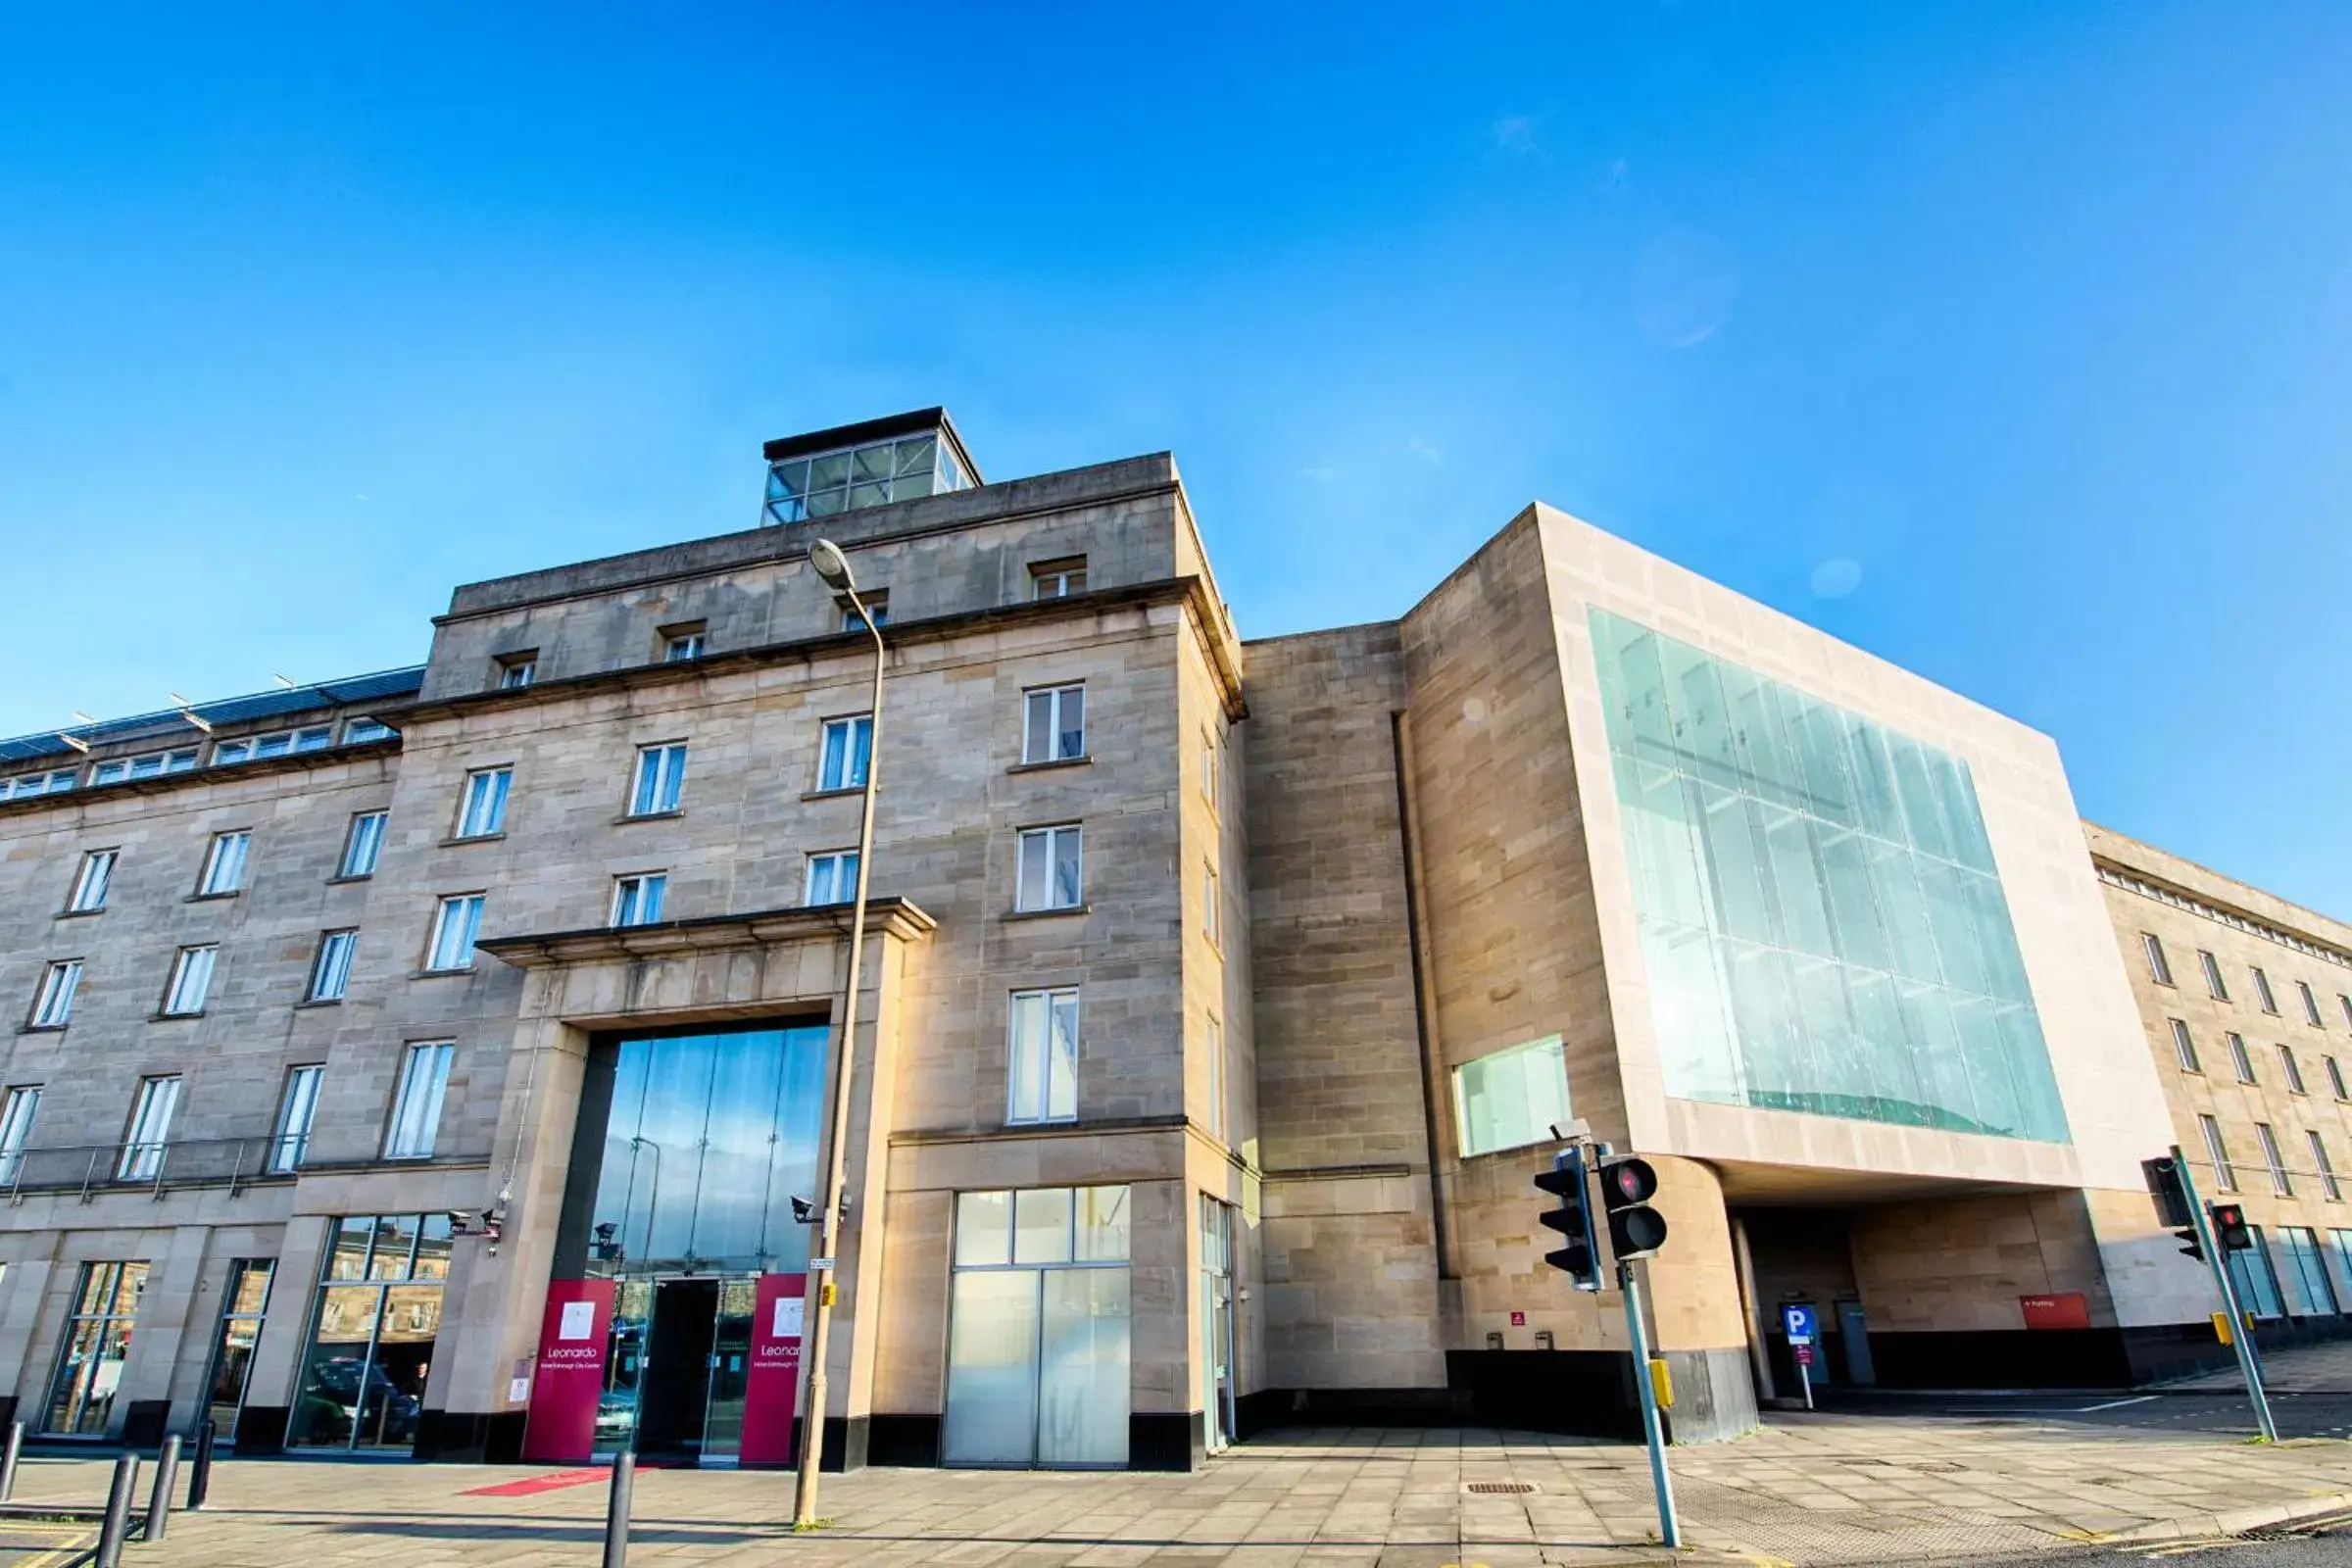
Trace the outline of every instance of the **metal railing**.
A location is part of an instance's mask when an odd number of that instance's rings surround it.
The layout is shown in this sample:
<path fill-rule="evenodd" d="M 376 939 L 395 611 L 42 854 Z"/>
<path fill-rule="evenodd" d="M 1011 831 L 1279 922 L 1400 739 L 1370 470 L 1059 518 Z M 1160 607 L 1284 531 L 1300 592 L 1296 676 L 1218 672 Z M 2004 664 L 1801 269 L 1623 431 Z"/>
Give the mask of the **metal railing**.
<path fill-rule="evenodd" d="M 273 1137 L 240 1139 L 141 1142 L 33 1149 L 0 1153 L 0 1188 L 11 1203 L 20 1203 L 30 1194 L 73 1192 L 85 1203 L 103 1192 L 147 1191 L 159 1200 L 170 1190 L 199 1187 L 226 1187 L 232 1197 L 253 1181 L 292 1180 L 304 1153 L 299 1142 Z"/>

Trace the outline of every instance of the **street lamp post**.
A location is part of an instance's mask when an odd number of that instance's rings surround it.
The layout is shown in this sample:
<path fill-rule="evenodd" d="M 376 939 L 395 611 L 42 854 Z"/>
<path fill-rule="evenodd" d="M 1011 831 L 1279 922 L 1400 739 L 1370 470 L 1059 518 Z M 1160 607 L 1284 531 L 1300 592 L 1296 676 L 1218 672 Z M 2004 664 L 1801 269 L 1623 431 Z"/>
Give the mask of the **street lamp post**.
<path fill-rule="evenodd" d="M 794 1513 L 795 1528 L 813 1526 L 827 1399 L 827 1363 L 841 1226 L 858 994 L 861 974 L 886 653 L 881 629 L 858 594 L 854 576 L 843 551 L 829 540 L 818 539 L 808 553 L 813 569 L 830 589 L 845 596 L 874 642 L 874 667 L 847 977 L 831 1099 L 827 1179 L 819 1218 L 819 1253 L 810 1263 L 815 1297 L 808 1352 L 807 1407 L 804 1413 Z"/>

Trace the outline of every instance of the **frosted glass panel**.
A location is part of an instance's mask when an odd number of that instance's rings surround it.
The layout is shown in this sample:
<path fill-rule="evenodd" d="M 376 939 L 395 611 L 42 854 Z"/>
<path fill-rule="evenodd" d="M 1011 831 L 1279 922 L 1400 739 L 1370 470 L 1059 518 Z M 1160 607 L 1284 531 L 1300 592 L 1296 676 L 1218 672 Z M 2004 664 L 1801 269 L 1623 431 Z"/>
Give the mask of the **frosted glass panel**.
<path fill-rule="evenodd" d="M 1681 1098 L 2055 1142 L 2069 1136 L 1968 764 L 1962 760 L 1606 612 L 1592 611 L 1591 624 L 1667 1091 Z"/>
<path fill-rule="evenodd" d="M 954 1279 L 943 1455 L 948 1463 L 1026 1465 L 1032 1461 L 1037 1415 L 1038 1271 L 1026 1270 L 956 1272 Z"/>
<path fill-rule="evenodd" d="M 1129 1272 L 1125 1269 L 1058 1269 L 1045 1272 L 1037 1459 L 1041 1464 L 1124 1465 L 1128 1455 L 1129 1395 Z"/>
<path fill-rule="evenodd" d="M 1550 1126 L 1571 1120 L 1561 1037 L 1555 1035 L 1466 1062 L 1453 1071 L 1461 1153 L 1471 1155 L 1550 1141 Z"/>

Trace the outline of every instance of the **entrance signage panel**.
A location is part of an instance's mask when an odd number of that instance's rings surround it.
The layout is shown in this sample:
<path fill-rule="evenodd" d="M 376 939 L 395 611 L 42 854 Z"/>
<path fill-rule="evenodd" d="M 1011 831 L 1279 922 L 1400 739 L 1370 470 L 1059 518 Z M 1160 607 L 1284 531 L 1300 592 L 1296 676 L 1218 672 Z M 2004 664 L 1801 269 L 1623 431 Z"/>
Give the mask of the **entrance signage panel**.
<path fill-rule="evenodd" d="M 758 1277 L 739 1462 L 744 1465 L 785 1465 L 793 1462 L 792 1438 L 801 1363 L 807 1273 L 766 1274 Z"/>
<path fill-rule="evenodd" d="M 596 1417 L 605 1383 L 610 1329 L 616 1293 L 613 1280 L 574 1280 L 551 1281 L 545 1309 L 539 1353 L 533 1372 L 522 1457 L 537 1462 L 583 1462 L 592 1457 Z"/>
<path fill-rule="evenodd" d="M 2072 1329 L 2088 1329 L 2091 1325 L 2084 1294 L 2076 1292 L 2022 1296 L 2020 1299 L 2025 1326 L 2030 1330 Z"/>

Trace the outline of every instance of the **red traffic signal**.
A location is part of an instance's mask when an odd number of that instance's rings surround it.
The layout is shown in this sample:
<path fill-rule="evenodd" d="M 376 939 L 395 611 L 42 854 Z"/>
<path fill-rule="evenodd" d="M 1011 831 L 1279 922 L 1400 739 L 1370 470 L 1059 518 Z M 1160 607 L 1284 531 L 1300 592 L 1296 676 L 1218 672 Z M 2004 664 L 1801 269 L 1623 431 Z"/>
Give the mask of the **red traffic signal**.
<path fill-rule="evenodd" d="M 2240 1204 L 2233 1203 L 2211 1203 L 2208 1208 L 2218 1245 L 2225 1251 L 2250 1250 L 2254 1243 Z"/>
<path fill-rule="evenodd" d="M 1668 1226 L 1663 1216 L 1646 1204 L 1659 1189 L 1656 1171 L 1647 1161 L 1633 1155 L 1607 1160 L 1600 1167 L 1600 1189 L 1614 1255 L 1620 1262 L 1656 1252 L 1666 1241 Z"/>

